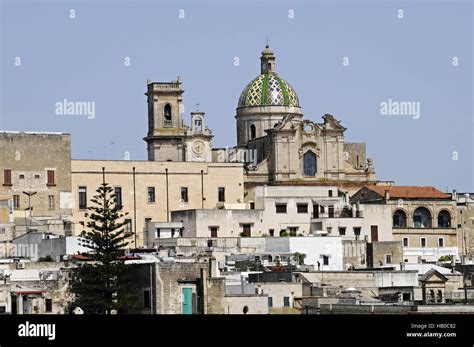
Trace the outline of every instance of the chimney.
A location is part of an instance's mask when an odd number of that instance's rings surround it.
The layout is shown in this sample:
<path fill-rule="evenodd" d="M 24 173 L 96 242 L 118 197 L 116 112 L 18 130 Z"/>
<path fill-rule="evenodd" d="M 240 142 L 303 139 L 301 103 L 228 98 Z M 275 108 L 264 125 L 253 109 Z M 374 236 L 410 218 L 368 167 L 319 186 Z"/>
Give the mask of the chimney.
<path fill-rule="evenodd" d="M 384 195 L 384 199 L 386 203 L 390 198 L 390 194 L 388 189 L 386 191 L 385 189 Z"/>
<path fill-rule="evenodd" d="M 453 201 L 454 199 L 456 202 L 457 198 L 457 190 L 453 189 L 452 196 L 451 195 Z"/>
<path fill-rule="evenodd" d="M 210 258 L 209 259 L 209 277 L 213 278 L 218 277 L 217 270 L 218 266 L 217 263 L 216 258 L 212 257 Z"/>

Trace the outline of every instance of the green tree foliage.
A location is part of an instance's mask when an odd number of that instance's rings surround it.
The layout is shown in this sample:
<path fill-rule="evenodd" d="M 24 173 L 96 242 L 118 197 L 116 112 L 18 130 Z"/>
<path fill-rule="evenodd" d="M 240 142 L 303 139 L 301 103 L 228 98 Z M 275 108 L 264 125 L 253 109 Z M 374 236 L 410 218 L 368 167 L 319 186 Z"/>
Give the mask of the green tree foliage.
<path fill-rule="evenodd" d="M 128 312 L 134 305 L 129 294 L 130 284 L 132 280 L 124 262 L 125 249 L 128 244 L 127 238 L 131 236 L 125 230 L 127 222 L 122 219 L 127 214 L 122 212 L 122 207 L 117 205 L 113 190 L 107 183 L 103 183 L 96 191 L 96 195 L 90 200 L 91 204 L 85 214 L 86 222 L 81 222 L 82 227 L 86 227 L 81 234 L 82 245 L 92 250 L 86 255 L 91 261 L 79 265 L 72 273 L 71 290 L 74 295 L 73 307 L 81 307 L 85 313 L 100 314 L 109 314 L 113 312 L 122 313 Z"/>
<path fill-rule="evenodd" d="M 293 255 L 293 260 L 299 265 L 304 265 L 304 259 L 306 258 L 306 254 L 301 253 L 297 252 L 296 251 Z"/>

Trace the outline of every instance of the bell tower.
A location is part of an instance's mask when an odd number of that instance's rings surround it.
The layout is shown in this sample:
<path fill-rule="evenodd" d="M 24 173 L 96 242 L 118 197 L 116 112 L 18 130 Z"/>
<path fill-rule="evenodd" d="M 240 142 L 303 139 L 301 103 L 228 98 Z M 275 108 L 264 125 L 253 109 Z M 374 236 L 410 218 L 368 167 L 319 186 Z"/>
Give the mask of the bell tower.
<path fill-rule="evenodd" d="M 184 92 L 181 79 L 178 77 L 177 81 L 165 82 L 156 82 L 148 81 L 146 94 L 148 105 L 148 131 L 147 136 L 143 139 L 147 142 L 148 158 L 149 161 L 185 161 L 184 148 L 184 140 L 187 128 L 183 122 L 183 111 L 184 111 L 182 95 Z"/>
<path fill-rule="evenodd" d="M 187 130 L 185 143 L 186 141 L 186 161 L 212 162 L 212 146 L 211 142 L 213 137 L 212 132 L 209 128 L 206 127 L 205 120 L 205 113 L 201 112 L 197 109 L 195 112 L 191 112 L 191 127 Z"/>

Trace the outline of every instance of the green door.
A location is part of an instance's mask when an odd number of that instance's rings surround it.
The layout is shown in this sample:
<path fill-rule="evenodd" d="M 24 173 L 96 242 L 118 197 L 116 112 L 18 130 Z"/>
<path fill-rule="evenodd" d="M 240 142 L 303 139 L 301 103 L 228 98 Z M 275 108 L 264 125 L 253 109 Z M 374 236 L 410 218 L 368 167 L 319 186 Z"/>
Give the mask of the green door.
<path fill-rule="evenodd" d="M 182 288 L 182 314 L 192 314 L 192 288 Z"/>

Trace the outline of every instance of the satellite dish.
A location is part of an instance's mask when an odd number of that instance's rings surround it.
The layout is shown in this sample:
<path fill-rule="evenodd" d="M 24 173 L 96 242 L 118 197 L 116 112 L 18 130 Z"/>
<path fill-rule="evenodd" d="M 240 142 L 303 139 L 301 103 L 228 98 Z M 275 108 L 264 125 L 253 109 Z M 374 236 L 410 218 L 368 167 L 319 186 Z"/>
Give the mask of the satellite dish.
<path fill-rule="evenodd" d="M 80 307 L 76 307 L 73 311 L 72 313 L 75 314 L 84 314 L 84 312 Z"/>

